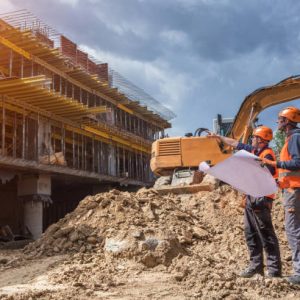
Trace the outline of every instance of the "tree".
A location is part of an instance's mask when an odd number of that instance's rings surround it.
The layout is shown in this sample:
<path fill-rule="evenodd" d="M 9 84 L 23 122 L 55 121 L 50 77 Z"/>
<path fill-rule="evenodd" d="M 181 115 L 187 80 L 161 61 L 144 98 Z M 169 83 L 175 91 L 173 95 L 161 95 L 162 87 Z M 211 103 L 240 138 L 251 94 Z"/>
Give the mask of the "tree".
<path fill-rule="evenodd" d="M 286 135 L 284 134 L 286 133 L 277 130 L 274 135 L 274 137 L 272 143 L 273 144 L 272 147 L 274 151 L 277 158 L 278 160 L 282 148 L 285 142 Z"/>

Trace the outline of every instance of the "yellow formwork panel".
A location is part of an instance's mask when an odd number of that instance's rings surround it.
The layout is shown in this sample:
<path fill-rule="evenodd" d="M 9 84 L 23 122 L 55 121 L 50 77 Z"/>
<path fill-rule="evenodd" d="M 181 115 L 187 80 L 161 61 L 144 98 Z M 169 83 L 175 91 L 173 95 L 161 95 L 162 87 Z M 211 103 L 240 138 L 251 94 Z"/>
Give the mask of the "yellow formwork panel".
<path fill-rule="evenodd" d="M 89 107 L 71 99 L 63 97 L 58 94 L 44 88 L 43 86 L 47 79 L 43 76 L 37 76 L 37 77 L 18 79 L 8 79 L 0 80 L 0 94 L 8 96 L 17 100 L 18 101 L 27 103 L 47 110 L 47 111 L 59 116 L 66 118 L 66 120 L 77 120 L 79 115 L 83 116 L 90 115 L 93 110 L 97 108 L 89 108 Z M 119 144 L 128 148 L 138 150 L 146 153 L 150 153 L 150 144 L 148 147 L 139 144 L 128 139 L 122 138 L 122 133 L 120 136 L 102 131 L 101 129 L 90 127 L 92 126 L 81 125 L 82 129 L 83 129 L 81 133 L 87 135 L 87 133 L 103 138 L 106 142 Z M 41 98 L 32 103 L 32 97 L 39 97 L 39 94 Z M 102 105 L 98 110 L 103 112 L 104 108 Z M 19 109 L 18 112 L 23 113 L 23 109 Z M 25 94 L 21 94 L 23 90 Z"/>
<path fill-rule="evenodd" d="M 146 108 L 138 106 L 133 106 L 134 110 L 126 106 L 133 102 L 128 99 L 125 95 L 119 92 L 117 88 L 112 88 L 105 82 L 100 81 L 96 75 L 89 74 L 84 70 L 78 67 L 72 68 L 66 66 L 66 58 L 60 54 L 59 49 L 52 49 L 40 43 L 30 31 L 20 31 L 14 28 L 10 28 L 9 30 L 1 32 L 0 34 L 6 37 L 1 37 L 0 42 L 13 50 L 23 56 L 47 68 L 51 71 L 65 78 L 74 84 L 90 92 L 93 90 L 101 97 L 106 100 L 113 103 L 122 110 L 131 114 L 135 114 L 138 116 L 140 114 L 154 124 L 161 126 L 164 128 L 168 128 L 170 124 L 159 116 Z M 26 44 L 23 43 L 27 40 Z"/>

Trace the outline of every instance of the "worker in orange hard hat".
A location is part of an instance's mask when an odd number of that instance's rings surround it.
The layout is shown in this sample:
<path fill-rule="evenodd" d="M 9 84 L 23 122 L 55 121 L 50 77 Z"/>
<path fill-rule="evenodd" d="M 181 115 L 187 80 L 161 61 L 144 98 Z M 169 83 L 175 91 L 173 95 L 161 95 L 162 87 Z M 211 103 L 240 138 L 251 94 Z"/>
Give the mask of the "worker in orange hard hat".
<path fill-rule="evenodd" d="M 263 159 L 263 161 L 271 166 L 275 166 L 279 168 L 279 180 L 278 178 L 279 185 L 283 190 L 284 205 L 285 211 L 285 229 L 289 245 L 292 251 L 292 258 L 294 270 L 294 275 L 288 278 L 289 283 L 300 284 L 300 128 L 296 127 L 299 122 L 300 124 L 300 109 L 293 107 L 288 107 L 279 112 L 278 117 L 278 130 L 286 133 L 286 140 L 280 154 L 280 160 L 276 162 Z"/>
<path fill-rule="evenodd" d="M 281 277 L 281 260 L 278 240 L 272 223 L 271 212 L 272 205 L 275 195 L 270 195 L 263 197 L 254 197 L 247 195 L 246 197 L 244 215 L 244 232 L 250 256 L 250 261 L 248 267 L 239 275 L 248 278 L 258 274 L 263 275 L 263 249 L 266 253 L 266 261 L 269 277 Z M 254 154 L 260 157 L 271 161 L 275 161 L 275 155 L 269 144 L 273 137 L 272 129 L 265 126 L 260 126 L 253 130 L 251 145 L 241 143 L 234 139 L 213 134 L 211 136 L 216 137 L 222 142 L 239 150 L 245 150 Z M 267 166 L 270 172 L 276 179 L 278 174 L 276 166 Z"/>
<path fill-rule="evenodd" d="M 269 142 L 270 141 L 273 139 L 273 132 L 271 128 L 264 126 L 259 126 L 253 130 L 252 136 L 260 137 L 261 139 Z"/>

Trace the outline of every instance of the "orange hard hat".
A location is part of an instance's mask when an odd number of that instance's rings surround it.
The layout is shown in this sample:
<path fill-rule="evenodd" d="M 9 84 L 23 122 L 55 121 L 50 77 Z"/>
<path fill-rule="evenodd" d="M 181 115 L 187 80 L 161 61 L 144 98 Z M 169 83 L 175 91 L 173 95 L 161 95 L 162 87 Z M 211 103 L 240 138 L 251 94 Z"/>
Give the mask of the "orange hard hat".
<path fill-rule="evenodd" d="M 271 141 L 273 138 L 273 132 L 271 128 L 264 126 L 259 126 L 253 130 L 253 136 L 257 136 L 263 139 L 264 140 Z"/>
<path fill-rule="evenodd" d="M 300 109 L 299 109 L 295 107 L 288 107 L 279 112 L 279 117 L 284 117 L 288 119 L 288 120 L 296 123 L 300 122 Z"/>

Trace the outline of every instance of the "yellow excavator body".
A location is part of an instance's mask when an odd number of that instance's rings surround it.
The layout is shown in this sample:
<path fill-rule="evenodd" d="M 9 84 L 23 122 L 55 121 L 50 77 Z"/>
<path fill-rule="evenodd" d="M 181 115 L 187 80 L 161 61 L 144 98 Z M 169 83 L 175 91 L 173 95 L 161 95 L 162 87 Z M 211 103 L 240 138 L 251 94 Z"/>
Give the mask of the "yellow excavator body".
<path fill-rule="evenodd" d="M 171 137 L 157 140 L 152 145 L 152 151 L 150 165 L 152 171 L 157 175 L 171 175 L 175 169 L 186 168 L 193 168 L 198 167 L 199 163 L 203 161 L 208 161 L 210 165 L 214 165 L 230 156 L 231 152 L 230 150 L 222 150 L 216 139 L 212 138 L 208 138 L 204 136 L 198 137 Z"/>

